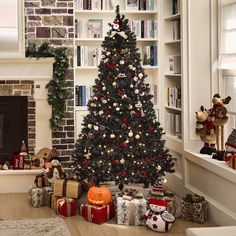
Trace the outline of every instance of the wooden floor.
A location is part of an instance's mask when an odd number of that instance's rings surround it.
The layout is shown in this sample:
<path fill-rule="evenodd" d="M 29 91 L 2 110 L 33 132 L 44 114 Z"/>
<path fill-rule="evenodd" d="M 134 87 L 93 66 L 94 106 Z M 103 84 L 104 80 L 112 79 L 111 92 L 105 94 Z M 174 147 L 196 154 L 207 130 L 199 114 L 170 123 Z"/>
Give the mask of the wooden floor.
<path fill-rule="evenodd" d="M 185 236 L 185 229 L 191 227 L 195 227 L 216 226 L 212 223 L 208 222 L 206 224 L 202 225 L 177 219 L 169 232 L 164 234 L 155 232 L 144 226 L 126 226 L 118 225 L 110 223 L 106 223 L 102 225 L 97 225 L 86 221 L 81 217 L 77 215 L 73 217 L 69 217 L 65 219 L 69 229 L 70 229 L 72 236 L 128 236 L 132 235 L 139 236 L 155 236 L 159 235 L 172 236 Z M 45 218 L 55 216 L 55 212 L 48 207 L 33 208 L 29 203 L 27 194 L 0 194 L 0 219 L 18 219 L 41 218 Z"/>

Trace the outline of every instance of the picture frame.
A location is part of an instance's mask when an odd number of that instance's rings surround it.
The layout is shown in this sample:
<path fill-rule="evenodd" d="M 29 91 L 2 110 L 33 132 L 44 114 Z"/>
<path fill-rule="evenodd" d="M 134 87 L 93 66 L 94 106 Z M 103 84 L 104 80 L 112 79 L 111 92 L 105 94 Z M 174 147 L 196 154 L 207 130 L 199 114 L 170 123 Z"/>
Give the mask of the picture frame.
<path fill-rule="evenodd" d="M 126 5 L 126 10 L 137 11 L 139 10 L 139 0 L 126 0 L 125 7 Z"/>
<path fill-rule="evenodd" d="M 88 22 L 88 38 L 102 38 L 103 36 L 103 31 L 102 33 L 103 26 L 102 28 L 103 23 L 102 19 L 89 19 Z"/>

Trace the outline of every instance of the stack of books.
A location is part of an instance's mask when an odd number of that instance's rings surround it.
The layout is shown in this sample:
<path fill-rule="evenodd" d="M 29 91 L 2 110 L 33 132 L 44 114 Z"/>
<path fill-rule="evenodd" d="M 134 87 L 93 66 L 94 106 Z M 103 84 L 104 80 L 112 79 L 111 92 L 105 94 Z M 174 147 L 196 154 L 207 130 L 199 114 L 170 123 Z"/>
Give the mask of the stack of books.
<path fill-rule="evenodd" d="M 168 73 L 171 74 L 181 74 L 181 55 L 172 55 L 174 56 L 169 56 L 168 65 Z"/>
<path fill-rule="evenodd" d="M 149 45 L 151 46 L 145 46 L 142 50 L 142 54 L 141 52 L 143 59 L 143 65 L 157 66 L 158 64 L 158 46 L 156 45 Z"/>
<path fill-rule="evenodd" d="M 75 102 L 76 106 L 86 106 L 89 100 L 93 94 L 93 86 L 80 85 L 76 85 L 75 92 Z"/>
<path fill-rule="evenodd" d="M 168 87 L 168 106 L 170 107 L 177 108 L 181 108 L 181 89 L 176 87 Z"/>

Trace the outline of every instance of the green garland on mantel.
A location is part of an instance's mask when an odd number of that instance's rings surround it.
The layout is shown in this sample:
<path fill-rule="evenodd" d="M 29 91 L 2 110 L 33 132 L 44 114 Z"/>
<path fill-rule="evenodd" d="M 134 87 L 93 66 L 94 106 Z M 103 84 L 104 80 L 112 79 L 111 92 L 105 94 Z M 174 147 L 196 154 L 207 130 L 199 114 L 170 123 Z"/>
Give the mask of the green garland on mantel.
<path fill-rule="evenodd" d="M 67 90 L 67 84 L 65 80 L 65 73 L 69 66 L 69 61 L 67 55 L 67 49 L 64 47 L 55 48 L 48 46 L 50 45 L 46 42 L 38 46 L 33 44 L 29 44 L 26 49 L 26 57 L 36 57 L 37 59 L 41 58 L 50 57 L 54 57 L 55 61 L 53 65 L 53 77 L 46 86 L 48 89 L 48 102 L 52 107 L 52 116 L 50 120 L 50 124 L 52 129 L 56 130 L 60 127 L 60 123 L 61 119 L 65 116 L 66 98 L 67 100 L 69 94 Z"/>

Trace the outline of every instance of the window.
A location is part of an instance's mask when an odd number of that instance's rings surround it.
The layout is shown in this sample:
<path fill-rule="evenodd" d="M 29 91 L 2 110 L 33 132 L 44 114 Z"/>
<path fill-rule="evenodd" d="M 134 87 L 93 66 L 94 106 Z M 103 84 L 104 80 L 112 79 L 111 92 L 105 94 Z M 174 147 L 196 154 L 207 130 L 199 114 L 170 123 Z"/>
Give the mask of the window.
<path fill-rule="evenodd" d="M 236 69 L 236 17 L 236 0 L 222 0 L 221 17 L 221 32 L 220 59 L 220 68 L 223 69 Z"/>

